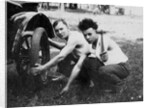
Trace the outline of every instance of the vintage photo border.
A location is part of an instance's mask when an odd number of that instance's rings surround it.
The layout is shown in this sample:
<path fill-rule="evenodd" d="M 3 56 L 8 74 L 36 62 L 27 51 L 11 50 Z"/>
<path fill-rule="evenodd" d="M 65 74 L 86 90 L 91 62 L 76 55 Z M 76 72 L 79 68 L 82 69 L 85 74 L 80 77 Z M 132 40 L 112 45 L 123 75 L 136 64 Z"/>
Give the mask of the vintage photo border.
<path fill-rule="evenodd" d="M 143 35 L 144 41 L 144 50 L 143 55 L 144 61 L 143 59 L 144 65 L 143 73 L 144 75 L 144 101 L 142 102 L 137 102 L 131 103 L 133 102 L 119 103 L 108 103 L 87 105 L 76 105 L 54 106 L 47 106 L 50 107 L 66 107 L 64 108 L 71 107 L 86 107 L 90 108 L 95 107 L 99 107 L 103 108 L 103 107 L 107 108 L 112 107 L 118 108 L 123 107 L 123 108 L 128 107 L 134 107 L 138 108 L 150 106 L 148 104 L 150 93 L 149 95 L 149 91 L 150 91 L 148 86 L 149 84 L 149 76 L 150 76 L 148 71 L 149 71 L 148 65 L 149 55 L 150 55 L 148 50 L 149 44 L 149 37 L 148 33 L 149 29 L 148 24 L 150 24 L 149 21 L 150 18 L 149 13 L 149 9 L 150 11 L 148 4 L 150 4 L 146 1 L 140 0 L 125 0 L 127 1 L 121 0 L 94 0 L 96 1 L 90 0 L 86 1 L 76 0 L 77 1 L 71 0 L 42 0 L 42 3 L 43 1 L 54 2 L 69 2 L 67 3 L 73 2 L 85 4 L 111 4 L 125 6 L 142 6 L 144 11 L 143 14 L 144 19 L 143 20 L 143 27 L 144 31 Z M 3 72 L 6 72 L 5 63 L 6 63 L 5 60 L 6 59 L 5 54 L 6 54 L 5 49 L 5 16 L 4 18 L 5 12 L 5 0 L 1 1 L 0 6 L 2 10 L 2 12 L 0 15 L 0 26 L 1 24 L 0 31 L 1 35 L 0 39 L 1 43 L 0 57 L 1 62 L 0 65 L 1 69 L 0 74 L 0 88 L 1 86 L 0 93 L 0 107 L 5 107 L 6 95 L 6 81 L 5 83 L 6 74 Z M 41 1 L 41 0 L 31 0 L 36 2 Z M 32 1 L 30 0 L 24 0 L 27 1 Z"/>

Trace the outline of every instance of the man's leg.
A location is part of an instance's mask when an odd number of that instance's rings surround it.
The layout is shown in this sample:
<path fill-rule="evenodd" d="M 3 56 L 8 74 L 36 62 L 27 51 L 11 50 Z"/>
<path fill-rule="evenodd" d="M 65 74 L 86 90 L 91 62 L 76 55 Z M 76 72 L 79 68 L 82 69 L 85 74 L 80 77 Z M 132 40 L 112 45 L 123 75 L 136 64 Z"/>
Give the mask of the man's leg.
<path fill-rule="evenodd" d="M 77 61 L 77 59 L 75 59 L 75 57 L 71 54 L 69 54 L 64 60 L 59 63 L 58 64 L 58 71 L 68 77 L 69 77 L 74 66 Z M 72 63 L 73 61 L 74 63 L 75 64 Z"/>
<path fill-rule="evenodd" d="M 106 92 L 117 93 L 115 92 L 121 93 L 125 88 L 125 80 L 122 79 L 124 79 L 129 75 L 129 71 L 127 69 L 124 65 L 117 64 L 115 65 L 110 65 L 104 66 L 99 68 L 98 73 L 99 78 L 104 81 L 103 85 L 105 89 L 105 93 Z"/>
<path fill-rule="evenodd" d="M 70 76 L 70 74 L 72 70 L 72 69 L 75 64 L 77 60 L 77 58 L 76 60 L 72 54 L 69 54 L 64 60 L 58 63 L 56 72 L 58 73 L 54 76 L 56 77 L 51 80 L 55 81 L 62 80 L 63 78 L 63 80 Z"/>
<path fill-rule="evenodd" d="M 86 73 L 87 72 L 90 77 L 94 82 L 94 84 L 98 84 L 96 85 L 102 84 L 101 86 L 103 87 L 104 82 L 105 84 L 108 83 L 112 85 L 116 85 L 122 82 L 122 79 L 126 78 L 129 74 L 129 72 L 126 67 L 122 64 L 110 65 L 104 66 L 104 64 L 97 59 L 95 58 L 87 58 L 84 63 L 83 65 L 83 69 Z"/>
<path fill-rule="evenodd" d="M 99 81 L 97 79 L 99 78 L 97 76 L 99 75 L 96 74 L 98 70 L 98 68 L 104 65 L 102 62 L 101 62 L 96 58 L 91 58 L 87 57 L 84 62 L 81 70 L 82 72 L 81 73 L 87 77 L 90 82 L 91 80 L 94 81 L 94 85 L 95 84 Z"/>
<path fill-rule="evenodd" d="M 125 67 L 121 64 L 122 65 L 118 64 L 114 64 L 116 65 L 111 65 L 103 66 L 98 69 L 98 74 L 99 78 L 103 79 L 104 81 L 112 84 L 117 84 L 121 83 L 121 81 L 129 75 L 129 71 L 125 68 L 127 67 Z"/>

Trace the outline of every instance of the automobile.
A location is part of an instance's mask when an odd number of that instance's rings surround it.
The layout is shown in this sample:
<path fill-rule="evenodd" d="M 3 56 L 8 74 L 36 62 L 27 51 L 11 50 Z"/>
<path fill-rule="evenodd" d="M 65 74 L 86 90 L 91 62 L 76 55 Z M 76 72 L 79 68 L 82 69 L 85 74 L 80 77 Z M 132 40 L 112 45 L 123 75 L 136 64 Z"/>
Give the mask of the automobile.
<path fill-rule="evenodd" d="M 37 90 L 43 86 L 47 81 L 47 71 L 43 72 L 44 73 L 36 76 L 35 76 L 30 73 L 30 68 L 38 65 L 43 64 L 50 60 L 50 46 L 48 42 L 48 38 L 53 38 L 55 35 L 53 29 L 52 24 L 50 20 L 44 13 L 36 11 L 37 9 L 38 3 L 34 3 L 15 1 L 7 2 L 7 51 L 7 55 L 15 61 L 17 73 L 18 73 L 24 86 L 30 86 L 32 90 Z"/>

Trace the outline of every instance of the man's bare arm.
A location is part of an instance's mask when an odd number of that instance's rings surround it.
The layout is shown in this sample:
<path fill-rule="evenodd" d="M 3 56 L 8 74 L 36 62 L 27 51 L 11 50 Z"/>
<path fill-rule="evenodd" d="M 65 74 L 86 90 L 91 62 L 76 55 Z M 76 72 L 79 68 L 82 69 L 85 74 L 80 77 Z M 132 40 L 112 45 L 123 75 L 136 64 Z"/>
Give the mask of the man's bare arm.
<path fill-rule="evenodd" d="M 61 51 L 59 54 L 45 64 L 38 67 L 34 68 L 31 69 L 31 73 L 35 75 L 43 71 L 43 70 L 47 70 L 47 69 L 52 67 L 53 66 L 54 66 L 61 61 L 69 54 L 73 51 L 76 45 L 77 44 L 72 43 L 71 44 L 67 44 Z"/>
<path fill-rule="evenodd" d="M 49 44 L 56 48 L 60 49 L 60 50 L 65 47 L 65 45 L 67 44 L 58 42 L 51 40 L 53 39 L 48 38 Z"/>
<path fill-rule="evenodd" d="M 64 94 L 63 93 L 68 91 L 71 84 L 78 75 L 81 69 L 83 63 L 86 57 L 86 55 L 82 55 L 79 59 L 77 63 L 74 67 L 72 71 L 71 76 L 70 76 L 68 81 L 66 85 L 63 90 L 62 90 L 60 94 Z"/>

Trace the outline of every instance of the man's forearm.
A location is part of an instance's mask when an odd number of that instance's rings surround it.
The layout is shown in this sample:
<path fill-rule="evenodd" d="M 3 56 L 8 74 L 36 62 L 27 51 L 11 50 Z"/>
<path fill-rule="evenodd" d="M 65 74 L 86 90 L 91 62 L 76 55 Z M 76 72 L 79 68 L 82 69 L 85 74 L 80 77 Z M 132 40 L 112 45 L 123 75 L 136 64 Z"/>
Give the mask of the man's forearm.
<path fill-rule="evenodd" d="M 69 87 L 74 80 L 78 75 L 80 71 L 80 68 L 78 66 L 74 67 L 74 68 L 68 81 L 66 85 L 67 86 Z"/>
<path fill-rule="evenodd" d="M 44 70 L 45 70 L 52 67 L 53 66 L 54 66 L 62 60 L 65 58 L 63 57 L 61 57 L 58 55 L 56 56 L 48 62 L 47 63 L 43 65 Z"/>
<path fill-rule="evenodd" d="M 64 49 L 65 43 L 62 43 L 54 41 L 50 39 L 47 40 L 49 40 L 49 44 L 52 45 L 52 46 L 57 48 L 61 50 L 63 47 Z"/>
<path fill-rule="evenodd" d="M 81 69 L 83 62 L 86 57 L 86 55 L 82 55 L 75 66 L 74 67 L 72 71 L 71 75 L 68 81 L 66 86 L 68 86 L 68 88 L 73 81 L 78 75 Z"/>

